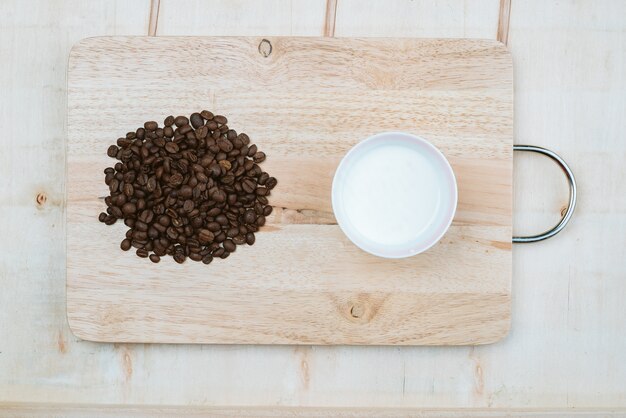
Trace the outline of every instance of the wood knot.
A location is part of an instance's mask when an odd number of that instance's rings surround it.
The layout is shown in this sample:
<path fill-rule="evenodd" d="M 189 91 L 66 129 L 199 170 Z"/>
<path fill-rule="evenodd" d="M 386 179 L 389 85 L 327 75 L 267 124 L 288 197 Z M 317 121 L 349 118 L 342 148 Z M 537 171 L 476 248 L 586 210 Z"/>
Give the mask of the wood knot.
<path fill-rule="evenodd" d="M 355 304 L 350 308 L 350 313 L 352 317 L 357 319 L 362 317 L 364 315 L 365 311 L 364 307 L 360 304 Z"/>
<path fill-rule="evenodd" d="M 41 192 L 36 195 L 36 202 L 38 206 L 42 206 L 46 203 L 47 199 L 47 195 L 43 192 Z"/>
<path fill-rule="evenodd" d="M 258 50 L 261 55 L 266 58 L 272 53 L 272 46 L 269 40 L 265 39 L 263 39 L 260 43 L 258 47 Z"/>

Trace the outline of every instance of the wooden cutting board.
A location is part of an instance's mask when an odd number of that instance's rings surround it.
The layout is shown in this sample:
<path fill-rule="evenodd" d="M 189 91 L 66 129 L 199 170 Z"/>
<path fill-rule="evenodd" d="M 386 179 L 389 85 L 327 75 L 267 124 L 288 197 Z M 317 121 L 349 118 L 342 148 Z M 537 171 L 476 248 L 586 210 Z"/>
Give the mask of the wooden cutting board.
<path fill-rule="evenodd" d="M 510 321 L 511 280 L 513 91 L 512 58 L 503 45 L 491 40 L 294 38 L 208 37 L 102 37 L 83 40 L 70 51 L 68 81 L 67 204 L 67 316 L 75 335 L 86 340 L 116 342 L 403 345 L 483 344 L 497 341 L 507 333 Z M 252 247 L 240 248 L 227 259 L 207 265 L 188 261 L 180 266 L 168 258 L 156 265 L 118 248 L 126 229 L 120 222 L 111 228 L 97 221 L 107 191 L 102 171 L 114 161 L 105 156 L 108 145 L 149 119 L 161 121 L 168 115 L 187 114 L 204 109 L 227 115 L 231 128 L 247 133 L 269 157 L 262 167 L 280 180 L 270 199 L 276 210 Z M 418 256 L 401 260 L 381 259 L 359 250 L 342 234 L 333 217 L 330 198 L 331 180 L 338 162 L 350 147 L 372 134 L 392 130 L 419 134 L 438 146 L 450 161 L 458 179 L 459 205 L 453 225 L 438 245 Z"/>

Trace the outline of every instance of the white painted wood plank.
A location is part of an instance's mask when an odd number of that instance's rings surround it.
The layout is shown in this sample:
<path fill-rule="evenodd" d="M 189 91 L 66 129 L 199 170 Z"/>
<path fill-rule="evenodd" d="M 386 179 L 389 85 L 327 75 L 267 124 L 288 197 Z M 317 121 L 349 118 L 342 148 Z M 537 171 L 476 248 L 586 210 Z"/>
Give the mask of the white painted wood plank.
<path fill-rule="evenodd" d="M 288 35 L 297 36 L 323 36 L 326 0 L 265 0 L 261 1 L 251 0 L 211 0 L 207 1 L 189 0 L 161 0 L 159 22 L 156 35 L 179 36 L 190 36 L 194 35 L 213 36 L 284 36 Z"/>
<path fill-rule="evenodd" d="M 434 2 L 426 0 L 409 1 L 405 0 L 376 0 L 364 2 L 359 0 L 339 0 L 337 8 L 335 36 L 370 36 L 407 37 L 437 37 L 450 38 L 461 37 L 495 39 L 497 30 L 499 0 L 483 0 L 479 1 L 449 0 Z"/>

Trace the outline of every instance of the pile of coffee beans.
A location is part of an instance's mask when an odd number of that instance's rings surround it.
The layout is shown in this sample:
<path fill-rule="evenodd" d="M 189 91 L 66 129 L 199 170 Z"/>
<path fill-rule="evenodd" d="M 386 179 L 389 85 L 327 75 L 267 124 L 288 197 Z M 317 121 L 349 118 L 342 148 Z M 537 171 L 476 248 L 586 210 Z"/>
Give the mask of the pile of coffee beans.
<path fill-rule="evenodd" d="M 157 263 L 166 255 L 172 256 L 176 262 L 183 263 L 187 258 L 208 264 L 215 258 L 227 258 L 239 245 L 255 243 L 255 233 L 266 223 L 266 218 L 272 211 L 267 198 L 278 181 L 259 167 L 266 157 L 250 140 L 248 136 L 229 128 L 227 118 L 205 110 L 189 116 L 167 116 L 161 128 L 156 121 L 148 121 L 134 132 L 130 132 L 108 148 L 107 155 L 120 161 L 104 170 L 105 180 L 111 194 L 104 198 L 107 209 L 98 216 L 100 221 L 110 226 L 120 218 L 129 228 L 120 246 L 125 252 L 135 247 L 137 255 Z"/>

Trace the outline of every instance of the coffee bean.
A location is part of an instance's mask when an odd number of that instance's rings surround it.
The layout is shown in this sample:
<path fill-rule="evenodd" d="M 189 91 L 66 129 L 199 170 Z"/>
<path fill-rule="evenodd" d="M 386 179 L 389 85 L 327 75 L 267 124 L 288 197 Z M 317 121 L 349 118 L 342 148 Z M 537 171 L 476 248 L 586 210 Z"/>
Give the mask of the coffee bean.
<path fill-rule="evenodd" d="M 104 222 L 107 216 L 107 213 L 103 212 L 100 213 L 98 218 L 100 222 Z"/>
<path fill-rule="evenodd" d="M 265 185 L 269 190 L 273 189 L 277 184 L 277 179 L 273 177 L 269 177 Z"/>
<path fill-rule="evenodd" d="M 155 131 L 158 127 L 158 123 L 155 121 L 147 121 L 149 122 L 145 122 L 144 125 L 145 130 L 150 131 Z"/>
<path fill-rule="evenodd" d="M 219 124 L 227 124 L 227 118 L 221 115 L 215 115 L 213 119 L 213 120 Z"/>
<path fill-rule="evenodd" d="M 121 242 L 120 247 L 123 251 L 128 251 L 131 247 L 131 240 L 127 239 L 125 239 Z"/>
<path fill-rule="evenodd" d="M 264 225 L 266 221 L 265 217 L 262 215 L 257 218 L 256 224 L 260 227 Z"/>
<path fill-rule="evenodd" d="M 253 232 L 250 232 L 246 234 L 245 239 L 247 244 L 249 245 L 253 245 L 255 241 L 255 236 Z"/>
<path fill-rule="evenodd" d="M 222 244 L 225 250 L 229 252 L 233 252 L 236 250 L 236 246 L 234 242 L 232 240 L 228 239 L 226 239 Z"/>
<path fill-rule="evenodd" d="M 201 113 L 195 113 L 191 114 L 190 119 L 191 124 L 194 129 L 197 129 L 204 125 L 204 120 L 200 114 Z"/>
<path fill-rule="evenodd" d="M 253 159 L 255 163 L 259 163 L 263 162 L 266 158 L 266 157 L 265 153 L 258 151 L 260 152 L 256 152 L 253 156 Z"/>
<path fill-rule="evenodd" d="M 147 250 L 143 248 L 139 248 L 141 249 L 137 249 L 136 252 L 137 256 L 144 258 L 147 258 L 149 254 L 148 250 Z"/>
<path fill-rule="evenodd" d="M 152 261 L 154 263 L 158 263 L 160 262 L 160 258 L 159 255 L 155 254 L 151 254 L 149 257 L 150 261 Z"/>
<path fill-rule="evenodd" d="M 122 212 L 126 215 L 130 215 L 135 213 L 137 209 L 137 205 L 131 202 L 128 202 L 122 206 Z"/>
<path fill-rule="evenodd" d="M 125 183 L 123 190 L 124 195 L 125 195 L 128 197 L 132 197 L 134 193 L 134 189 L 132 184 L 130 183 Z"/>
<path fill-rule="evenodd" d="M 179 147 L 177 143 L 173 142 L 169 142 L 165 144 L 165 149 L 168 153 L 172 153 L 173 154 L 178 152 L 179 151 Z"/>
<path fill-rule="evenodd" d="M 251 193 L 256 189 L 257 185 L 257 183 L 252 179 L 248 177 L 249 178 L 245 178 L 241 183 L 241 186 L 243 190 L 247 193 Z"/>
<path fill-rule="evenodd" d="M 229 140 L 225 139 L 221 139 L 216 142 L 216 143 L 220 149 L 224 152 L 228 152 L 232 150 L 233 149 L 233 145 Z"/>
<path fill-rule="evenodd" d="M 116 145 L 112 145 L 108 148 L 107 153 L 107 155 L 112 158 L 115 158 L 119 150 L 119 149 Z"/>
<path fill-rule="evenodd" d="M 212 255 L 215 257 L 221 257 L 224 252 L 225 252 L 224 248 L 222 248 L 220 247 L 214 251 Z"/>
<path fill-rule="evenodd" d="M 237 245 L 242 245 L 246 243 L 246 239 L 245 235 L 238 235 L 234 237 L 233 236 L 232 241 Z"/>
<path fill-rule="evenodd" d="M 108 209 L 110 209 L 110 214 L 119 219 L 123 218 L 123 212 L 119 207 L 115 206 L 112 206 Z"/>
<path fill-rule="evenodd" d="M 268 173 L 264 172 L 260 174 L 257 180 L 258 184 L 263 185 L 265 185 L 270 176 L 269 175 Z"/>
<path fill-rule="evenodd" d="M 263 210 L 263 214 L 264 216 L 268 216 L 272 213 L 273 207 L 271 206 L 265 206 Z"/>
<path fill-rule="evenodd" d="M 198 234 L 198 241 L 202 244 L 207 244 L 213 241 L 215 237 L 214 233 L 211 231 L 207 229 L 201 229 Z"/>
<path fill-rule="evenodd" d="M 223 232 L 219 232 L 216 236 L 215 234 L 214 241 L 218 243 L 219 243 L 223 242 L 226 238 L 226 234 L 222 231 Z"/>
<path fill-rule="evenodd" d="M 189 119 L 187 117 L 183 116 L 179 116 L 175 118 L 174 123 L 177 127 L 179 127 L 187 125 L 189 123 Z"/>
<path fill-rule="evenodd" d="M 231 162 L 225 159 L 223 159 L 218 162 L 219 166 L 223 168 L 226 171 L 230 170 L 232 167 L 232 166 Z"/>
<path fill-rule="evenodd" d="M 213 260 L 213 256 L 211 254 L 207 254 L 202 258 L 202 262 L 205 264 L 210 264 Z"/>
<path fill-rule="evenodd" d="M 176 262 L 180 264 L 181 264 L 185 261 L 186 257 L 183 253 L 178 252 L 176 253 L 175 253 L 173 257 Z"/>
<path fill-rule="evenodd" d="M 204 119 L 208 121 L 208 120 L 212 120 L 214 118 L 214 114 L 211 112 L 207 110 L 204 110 L 200 112 L 200 114 Z"/>
<path fill-rule="evenodd" d="M 257 220 L 257 216 L 254 210 L 248 210 L 244 213 L 243 217 L 243 220 L 245 224 L 252 224 Z"/>
<path fill-rule="evenodd" d="M 175 119 L 174 117 L 170 115 L 171 116 L 166 117 L 164 121 L 164 125 L 167 127 L 171 127 L 174 123 Z"/>
<path fill-rule="evenodd" d="M 146 209 L 141 212 L 138 218 L 138 220 L 139 220 L 147 224 L 149 224 L 152 222 L 154 215 L 154 213 L 150 210 Z"/>

